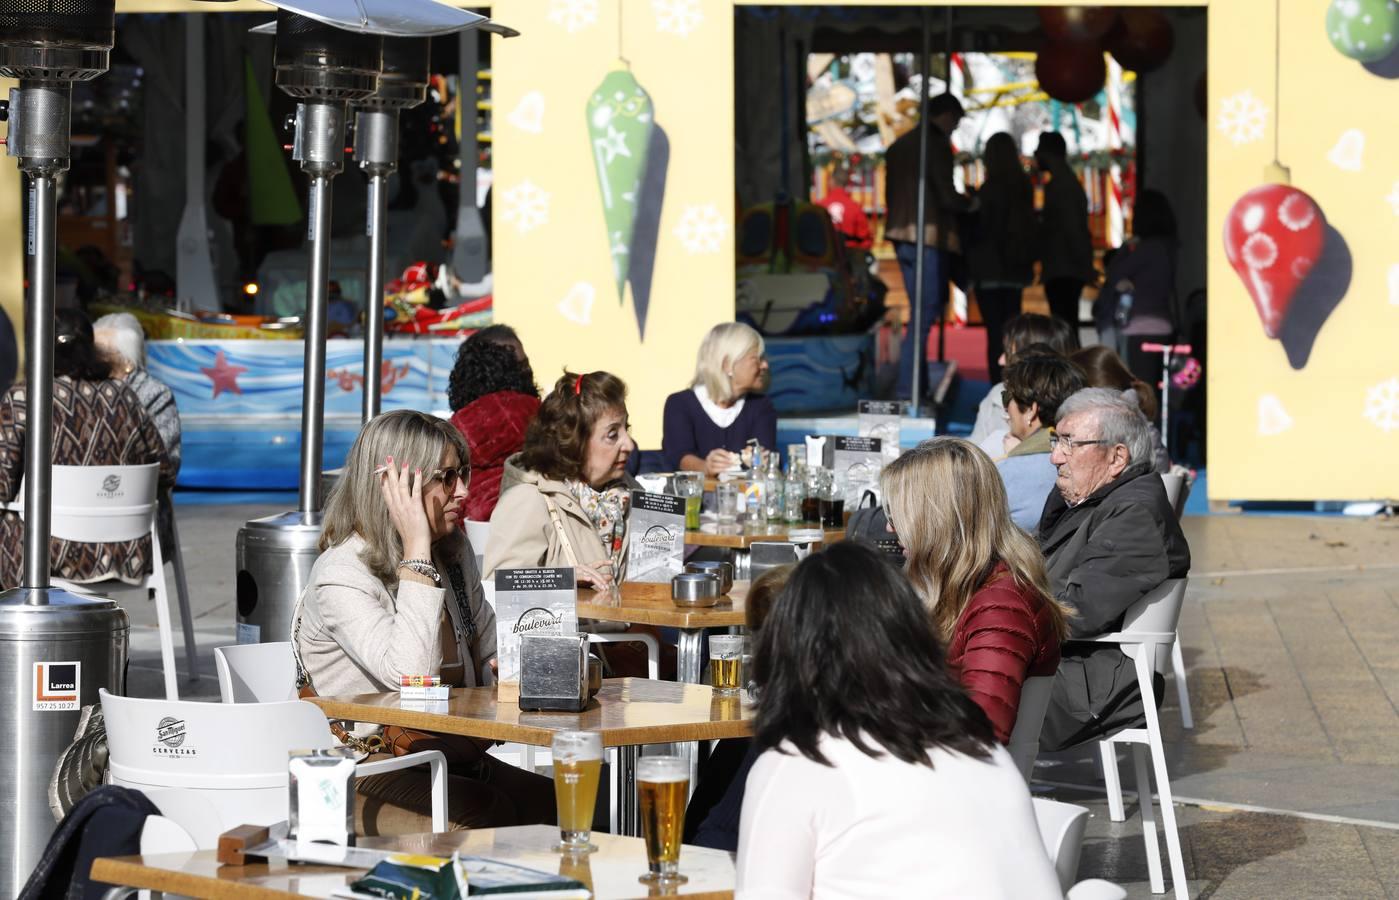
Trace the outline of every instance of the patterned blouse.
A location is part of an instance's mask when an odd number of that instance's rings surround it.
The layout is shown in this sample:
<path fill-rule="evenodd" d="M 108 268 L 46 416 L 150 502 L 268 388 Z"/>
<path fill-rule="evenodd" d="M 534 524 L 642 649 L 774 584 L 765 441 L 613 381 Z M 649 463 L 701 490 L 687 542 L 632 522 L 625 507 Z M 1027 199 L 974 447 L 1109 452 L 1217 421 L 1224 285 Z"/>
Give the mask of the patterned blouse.
<path fill-rule="evenodd" d="M 174 470 L 156 427 L 137 396 L 120 380 L 77 381 L 65 375 L 54 378 L 52 462 L 57 465 L 134 465 L 159 463 L 162 486 L 173 482 Z M 79 583 L 97 581 L 112 577 L 134 584 L 140 583 L 151 568 L 150 538 L 146 537 L 127 542 L 95 543 L 50 539 L 51 572 L 54 576 Z M 25 384 L 15 384 L 0 395 L 0 500 L 11 503 L 18 495 L 23 477 L 27 407 Z M 0 519 L 0 590 L 18 586 L 23 577 L 24 524 L 16 512 L 5 512 Z"/>

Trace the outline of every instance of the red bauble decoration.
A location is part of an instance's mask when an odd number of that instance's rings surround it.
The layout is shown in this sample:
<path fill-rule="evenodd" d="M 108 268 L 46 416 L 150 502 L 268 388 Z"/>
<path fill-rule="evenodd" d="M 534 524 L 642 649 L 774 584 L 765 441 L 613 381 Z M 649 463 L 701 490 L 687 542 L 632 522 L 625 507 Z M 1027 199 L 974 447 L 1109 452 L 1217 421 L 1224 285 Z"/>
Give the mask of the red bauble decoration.
<path fill-rule="evenodd" d="M 1096 6 L 1071 6 L 1067 7 L 1042 7 L 1038 11 L 1042 29 L 1050 42 L 1065 41 L 1090 42 L 1102 38 L 1117 22 L 1117 10 Z"/>
<path fill-rule="evenodd" d="M 1132 8 L 1122 10 L 1116 24 L 1104 39 L 1104 46 L 1124 69 L 1142 73 L 1150 72 L 1163 64 L 1170 55 L 1174 44 L 1173 29 L 1165 14 L 1155 9 Z"/>
<path fill-rule="evenodd" d="M 1315 201 L 1304 192 L 1285 184 L 1269 184 L 1251 190 L 1236 201 L 1225 220 L 1224 241 L 1227 258 L 1251 295 L 1267 337 L 1277 338 L 1297 289 L 1320 258 L 1324 246 L 1325 218 Z"/>
<path fill-rule="evenodd" d="M 1041 89 L 1052 98 L 1067 103 L 1077 103 L 1092 99 L 1103 87 L 1107 73 L 1102 51 L 1097 44 L 1086 43 L 1052 42 L 1037 54 L 1035 65 L 1035 73 Z"/>

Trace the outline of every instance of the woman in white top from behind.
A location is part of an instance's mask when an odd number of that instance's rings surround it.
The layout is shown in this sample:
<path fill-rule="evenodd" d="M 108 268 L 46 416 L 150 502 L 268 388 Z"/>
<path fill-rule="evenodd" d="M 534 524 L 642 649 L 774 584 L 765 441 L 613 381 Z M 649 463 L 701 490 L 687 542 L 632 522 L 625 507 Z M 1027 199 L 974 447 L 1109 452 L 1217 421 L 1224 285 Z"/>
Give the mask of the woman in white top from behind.
<path fill-rule="evenodd" d="M 1007 752 L 996 742 L 988 720 L 945 670 L 943 647 L 915 590 L 878 550 L 856 542 L 842 542 L 802 562 L 774 604 L 753 655 L 759 700 L 754 738 L 761 755 L 748 778 L 740 829 L 736 896 L 739 900 L 920 897 L 1033 899 L 1062 897 L 1056 874 L 1039 835 L 1027 786 Z"/>

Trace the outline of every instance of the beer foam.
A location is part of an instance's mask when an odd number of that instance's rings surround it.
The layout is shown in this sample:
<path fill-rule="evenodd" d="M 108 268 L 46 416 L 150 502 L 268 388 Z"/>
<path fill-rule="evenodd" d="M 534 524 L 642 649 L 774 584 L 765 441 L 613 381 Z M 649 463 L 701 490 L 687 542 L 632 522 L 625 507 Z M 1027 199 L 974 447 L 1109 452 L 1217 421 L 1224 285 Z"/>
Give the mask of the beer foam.
<path fill-rule="evenodd" d="M 677 764 L 668 762 L 661 765 L 647 766 L 644 756 L 637 764 L 636 777 L 638 782 L 656 783 L 661 784 L 683 782 L 689 781 L 689 769 L 687 764 L 682 761 Z"/>

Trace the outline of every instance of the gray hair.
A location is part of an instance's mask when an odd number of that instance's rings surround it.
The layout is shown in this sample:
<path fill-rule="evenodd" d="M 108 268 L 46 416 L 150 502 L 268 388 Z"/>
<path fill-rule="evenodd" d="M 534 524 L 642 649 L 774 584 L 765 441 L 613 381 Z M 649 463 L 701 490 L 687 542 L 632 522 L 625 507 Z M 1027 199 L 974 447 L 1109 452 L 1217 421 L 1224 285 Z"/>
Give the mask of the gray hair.
<path fill-rule="evenodd" d="M 728 322 L 714 326 L 704 339 L 699 350 L 695 375 L 691 386 L 704 385 L 712 401 L 725 403 L 735 399 L 730 370 L 740 359 L 755 350 L 761 354 L 765 349 L 765 344 L 760 333 L 746 324 L 738 322 Z"/>
<path fill-rule="evenodd" d="M 1078 413 L 1092 413 L 1098 428 L 1098 438 L 1112 445 L 1121 444 L 1127 448 L 1130 460 L 1122 476 L 1134 475 L 1154 469 L 1154 445 L 1150 424 L 1141 410 L 1134 390 L 1119 391 L 1111 388 L 1091 387 L 1078 390 L 1060 405 L 1058 413 L 1058 422 Z"/>
<path fill-rule="evenodd" d="M 129 313 L 112 313 L 101 316 L 92 323 L 96 341 L 100 347 L 118 354 L 134 366 L 143 367 L 146 361 L 144 332 L 137 318 Z"/>

